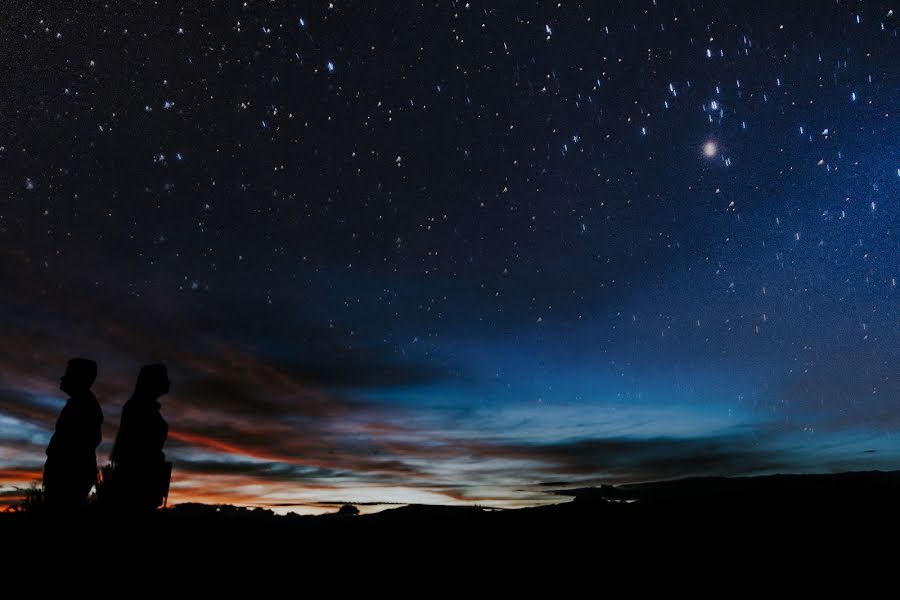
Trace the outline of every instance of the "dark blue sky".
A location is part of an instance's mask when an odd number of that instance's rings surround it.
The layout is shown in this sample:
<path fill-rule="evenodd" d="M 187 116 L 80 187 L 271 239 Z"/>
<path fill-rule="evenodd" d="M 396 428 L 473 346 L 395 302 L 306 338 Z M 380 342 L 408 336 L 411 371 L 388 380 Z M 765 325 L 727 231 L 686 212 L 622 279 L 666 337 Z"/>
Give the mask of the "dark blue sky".
<path fill-rule="evenodd" d="M 67 357 L 84 354 L 101 363 L 96 391 L 107 417 L 105 440 L 110 440 L 141 363 L 166 361 L 174 385 L 163 410 L 173 428 L 168 450 L 176 465 L 173 497 L 319 510 L 329 502 L 477 502 L 506 506 L 556 501 L 559 487 L 689 476 L 900 467 L 899 305 L 900 39 L 891 5 L 874 2 L 647 2 L 621 3 L 531 2 L 331 3 L 252 2 L 221 8 L 199 3 L 118 3 L 100 10 L 15 7 L 3 25 L 0 158 L 6 191 L 0 199 L 0 439 L 0 495 L 40 474 L 44 448 L 64 398 L 56 388 Z"/>

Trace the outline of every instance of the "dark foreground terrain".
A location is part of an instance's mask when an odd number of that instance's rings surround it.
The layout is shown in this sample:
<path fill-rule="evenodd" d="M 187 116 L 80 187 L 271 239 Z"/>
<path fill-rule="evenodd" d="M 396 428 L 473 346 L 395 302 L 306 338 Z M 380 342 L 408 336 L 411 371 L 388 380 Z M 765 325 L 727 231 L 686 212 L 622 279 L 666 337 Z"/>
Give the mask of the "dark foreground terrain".
<path fill-rule="evenodd" d="M 518 586 L 559 581 L 595 581 L 597 586 L 625 583 L 632 586 L 661 585 L 660 576 L 687 578 L 682 583 L 724 575 L 749 585 L 763 578 L 803 580 L 818 584 L 849 575 L 862 581 L 893 575 L 900 557 L 900 472 L 863 472 L 832 475 L 785 475 L 732 479 L 692 479 L 632 486 L 594 488 L 561 492 L 573 499 L 554 506 L 506 511 L 438 506 L 408 506 L 365 516 L 278 516 L 266 511 L 184 504 L 158 513 L 145 522 L 125 522 L 98 514 L 84 514 L 78 526 L 62 532 L 50 528 L 45 519 L 26 514 L 0 514 L 0 535 L 4 551 L 2 566 L 6 571 L 43 564 L 54 577 L 64 572 L 66 583 L 95 586 L 97 577 L 125 579 L 128 586 L 151 590 L 177 584 L 219 589 L 240 584 L 263 585 L 327 577 L 328 581 L 346 586 L 373 585 L 385 589 L 425 577 L 432 586 L 457 585 L 464 581 L 508 581 Z"/>

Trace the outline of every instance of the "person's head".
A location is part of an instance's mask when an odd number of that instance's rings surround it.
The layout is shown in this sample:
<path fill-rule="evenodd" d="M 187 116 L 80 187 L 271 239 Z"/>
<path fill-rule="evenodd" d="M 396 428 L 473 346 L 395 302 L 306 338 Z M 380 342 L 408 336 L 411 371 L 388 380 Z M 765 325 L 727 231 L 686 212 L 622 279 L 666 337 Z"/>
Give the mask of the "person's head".
<path fill-rule="evenodd" d="M 135 390 L 135 395 L 145 396 L 155 398 L 168 393 L 170 388 L 170 383 L 165 365 L 161 364 L 150 364 L 142 367 L 137 379 Z"/>
<path fill-rule="evenodd" d="M 66 370 L 60 381 L 60 389 L 70 395 L 89 390 L 96 379 L 97 373 L 97 363 L 93 360 L 82 358 L 74 358 L 68 361 Z"/>

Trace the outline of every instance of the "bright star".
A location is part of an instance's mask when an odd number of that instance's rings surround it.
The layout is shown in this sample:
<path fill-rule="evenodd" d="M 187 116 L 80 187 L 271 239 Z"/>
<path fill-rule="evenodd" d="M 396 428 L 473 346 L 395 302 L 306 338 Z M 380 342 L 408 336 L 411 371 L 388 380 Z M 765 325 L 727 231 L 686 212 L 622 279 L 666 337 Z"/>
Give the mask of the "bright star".
<path fill-rule="evenodd" d="M 718 148 L 716 143 L 711 140 L 705 143 L 703 147 L 703 152 L 706 157 L 711 158 L 715 157 L 718 152 Z"/>

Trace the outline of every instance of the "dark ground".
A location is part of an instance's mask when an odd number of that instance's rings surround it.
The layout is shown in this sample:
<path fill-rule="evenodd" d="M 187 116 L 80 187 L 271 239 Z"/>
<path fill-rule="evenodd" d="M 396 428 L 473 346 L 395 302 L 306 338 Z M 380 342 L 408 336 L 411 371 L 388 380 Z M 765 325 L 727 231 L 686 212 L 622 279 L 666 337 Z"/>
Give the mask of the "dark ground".
<path fill-rule="evenodd" d="M 158 513 L 142 523 L 125 523 L 86 513 L 77 527 L 64 533 L 49 530 L 46 520 L 25 514 L 0 514 L 0 536 L 7 551 L 1 564 L 7 569 L 45 564 L 49 573 L 62 574 L 75 585 L 97 587 L 96 577 L 123 579 L 128 587 L 150 590 L 172 586 L 174 581 L 200 589 L 227 589 L 233 585 L 276 586 L 322 580 L 348 587 L 371 585 L 384 589 L 422 579 L 437 587 L 481 584 L 527 586 L 593 581 L 598 589 L 611 585 L 644 586 L 681 585 L 724 577 L 741 586 L 780 581 L 823 586 L 833 579 L 855 580 L 855 584 L 893 576 L 900 565 L 900 472 L 863 472 L 832 475 L 787 475 L 734 479 L 692 479 L 624 487 L 595 488 L 565 492 L 575 499 L 558 505 L 505 511 L 439 506 L 409 506 L 364 516 L 278 516 L 266 511 L 184 504 Z"/>

